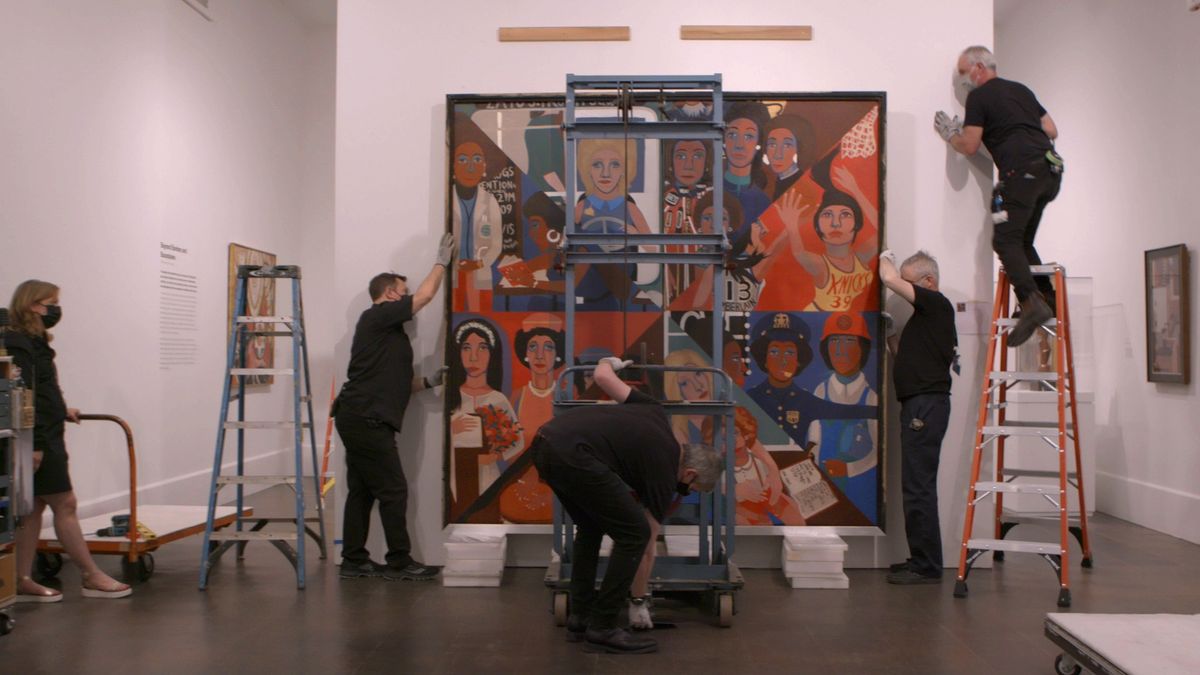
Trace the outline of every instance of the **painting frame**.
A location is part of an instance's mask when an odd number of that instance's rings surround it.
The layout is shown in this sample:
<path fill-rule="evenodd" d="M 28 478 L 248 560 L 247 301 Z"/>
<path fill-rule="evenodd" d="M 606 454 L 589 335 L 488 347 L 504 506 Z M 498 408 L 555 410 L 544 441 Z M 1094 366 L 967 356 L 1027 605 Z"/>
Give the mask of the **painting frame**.
<path fill-rule="evenodd" d="M 1190 302 L 1189 259 L 1186 244 L 1180 244 L 1145 251 L 1146 377 L 1149 382 L 1188 384 L 1190 380 Z"/>
<path fill-rule="evenodd" d="M 278 262 L 276 254 L 231 242 L 228 250 L 227 315 L 226 326 L 230 326 L 235 312 L 235 297 L 238 266 L 245 265 L 275 266 Z M 276 296 L 275 280 L 268 278 L 248 280 L 247 299 L 247 311 L 250 316 L 275 316 Z M 260 335 L 253 338 L 256 346 L 244 364 L 240 350 L 235 351 L 234 367 L 261 368 L 274 368 L 275 358 L 274 337 Z M 274 384 L 274 377 L 270 375 L 255 375 L 242 378 L 246 386 L 262 386 Z M 238 377 L 231 380 L 231 394 L 236 397 L 238 388 Z M 269 330 L 269 324 L 253 324 L 250 330 Z"/>

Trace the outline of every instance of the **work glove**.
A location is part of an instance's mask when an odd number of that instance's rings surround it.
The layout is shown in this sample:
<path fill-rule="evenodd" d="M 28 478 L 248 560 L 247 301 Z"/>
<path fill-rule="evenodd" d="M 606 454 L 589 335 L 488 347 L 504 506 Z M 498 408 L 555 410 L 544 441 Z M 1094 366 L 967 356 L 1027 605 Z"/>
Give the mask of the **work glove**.
<path fill-rule="evenodd" d="M 898 269 L 898 265 L 896 257 L 894 253 L 889 249 L 880 252 L 879 257 L 880 261 L 886 260 L 891 263 L 893 267 Z"/>
<path fill-rule="evenodd" d="M 437 264 L 441 265 L 447 269 L 453 257 L 455 245 L 454 236 L 450 233 L 445 233 L 440 242 L 437 257 Z"/>
<path fill-rule="evenodd" d="M 648 594 L 647 596 L 629 598 L 628 615 L 631 629 L 640 631 L 653 629 L 654 625 L 650 610 L 651 598 Z"/>
<path fill-rule="evenodd" d="M 944 111 L 939 111 L 935 114 L 934 123 L 934 127 L 937 132 L 945 141 L 949 142 L 954 135 L 962 133 L 963 124 L 961 119 L 957 115 L 951 119 Z"/>
<path fill-rule="evenodd" d="M 445 381 L 446 372 L 448 371 L 448 366 L 441 366 L 432 375 L 428 376 L 424 379 L 425 385 L 427 389 L 442 385 Z"/>
<path fill-rule="evenodd" d="M 600 359 L 599 363 L 608 363 L 614 372 L 618 372 L 624 368 L 632 364 L 633 360 L 623 360 L 618 357 L 611 356 Z"/>

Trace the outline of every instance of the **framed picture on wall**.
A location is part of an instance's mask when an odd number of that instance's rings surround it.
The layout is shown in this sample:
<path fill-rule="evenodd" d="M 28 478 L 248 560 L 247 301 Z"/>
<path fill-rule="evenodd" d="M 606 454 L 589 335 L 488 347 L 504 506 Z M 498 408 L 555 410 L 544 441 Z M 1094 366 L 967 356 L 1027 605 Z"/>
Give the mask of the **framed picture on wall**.
<path fill-rule="evenodd" d="M 227 319 L 226 327 L 230 326 L 235 310 L 235 297 L 237 278 L 237 268 L 242 265 L 275 266 L 277 258 L 275 254 L 232 243 L 229 247 Z M 250 316 L 275 316 L 275 279 L 248 278 L 246 314 Z M 274 368 L 274 338 L 257 334 L 248 341 L 244 362 L 239 347 L 235 359 L 235 367 L 256 368 Z M 247 386 L 273 384 L 273 377 L 269 375 L 256 375 L 244 378 Z M 253 324 L 250 330 L 271 330 L 268 324 Z M 237 388 L 237 377 L 232 384 L 235 397 Z"/>
<path fill-rule="evenodd" d="M 1145 251 L 1146 333 L 1146 368 L 1148 382 L 1189 383 L 1190 359 L 1188 253 L 1184 244 Z"/>

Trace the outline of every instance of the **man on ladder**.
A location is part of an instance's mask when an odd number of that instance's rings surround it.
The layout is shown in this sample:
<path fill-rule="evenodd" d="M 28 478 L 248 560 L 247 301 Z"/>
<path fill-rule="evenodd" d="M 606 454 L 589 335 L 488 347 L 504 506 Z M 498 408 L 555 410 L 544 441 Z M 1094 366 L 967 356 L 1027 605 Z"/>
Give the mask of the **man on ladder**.
<path fill-rule="evenodd" d="M 435 296 L 454 251 L 454 237 L 448 233 L 441 240 L 436 263 L 413 295 L 408 293 L 405 277 L 391 273 L 378 274 L 368 285 L 372 304 L 359 318 L 353 339 L 347 380 L 334 404 L 335 423 L 346 450 L 348 493 L 344 513 L 342 562 L 339 574 L 341 578 L 376 577 L 398 580 L 425 580 L 435 578 L 439 570 L 416 561 L 411 556 L 411 545 L 406 523 L 407 484 L 397 452 L 395 437 L 400 431 L 410 393 L 442 384 L 444 377 L 444 367 L 431 378 L 414 378 L 412 349 L 404 325 Z M 388 548 L 385 565 L 372 561 L 366 547 L 372 506 L 377 499 Z"/>
<path fill-rule="evenodd" d="M 965 155 L 974 155 L 982 144 L 986 146 L 999 170 L 999 177 L 992 194 L 993 248 L 1007 271 L 1021 306 L 1020 320 L 1007 339 L 1011 347 L 1022 345 L 1039 326 L 1054 317 L 1054 291 L 1046 275 L 1034 279 L 1029 266 L 1043 264 L 1033 244 L 1044 209 L 1059 193 L 1064 161 L 1054 150 L 1053 142 L 1058 133 L 1055 123 L 1027 86 L 997 76 L 995 58 L 986 47 L 972 46 L 963 51 L 958 60 L 958 85 L 967 90 L 965 121 L 940 111 L 935 115 L 934 128 L 955 150 Z"/>

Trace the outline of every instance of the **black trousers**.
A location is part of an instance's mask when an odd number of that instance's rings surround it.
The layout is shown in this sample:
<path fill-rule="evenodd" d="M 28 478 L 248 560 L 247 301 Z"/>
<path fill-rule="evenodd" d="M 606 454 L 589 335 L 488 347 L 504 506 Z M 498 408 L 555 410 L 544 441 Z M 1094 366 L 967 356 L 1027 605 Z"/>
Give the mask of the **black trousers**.
<path fill-rule="evenodd" d="M 541 477 L 552 489 L 576 525 L 571 574 L 571 613 L 585 618 L 589 627 L 603 630 L 616 627 L 618 616 L 626 600 L 650 536 L 650 529 L 645 510 L 634 498 L 631 489 L 607 466 L 598 460 L 583 447 L 558 448 L 538 436 L 531 446 L 533 461 Z M 614 541 L 606 572 L 598 593 L 595 585 L 601 540 L 605 533 Z"/>
<path fill-rule="evenodd" d="M 938 510 L 937 481 L 941 444 L 947 429 L 950 411 L 950 394 L 919 394 L 905 399 L 901 403 L 901 417 L 902 492 L 906 533 L 911 558 L 910 570 L 926 576 L 941 576 L 943 563 Z"/>
<path fill-rule="evenodd" d="M 1011 281 L 1018 299 L 1022 302 L 1035 291 L 1041 291 L 1049 301 L 1053 296 L 1052 285 L 1048 277 L 1040 276 L 1035 281 L 1029 266 L 1043 264 L 1034 246 L 1034 241 L 1045 207 L 1058 196 L 1061 185 L 1061 173 L 1054 173 L 1048 160 L 1040 159 L 1021 169 L 1003 173 L 993 192 L 993 205 L 999 200 L 1007 214 L 1007 222 L 995 224 L 992 244 Z"/>
<path fill-rule="evenodd" d="M 371 558 L 366 546 L 373 504 L 377 501 L 388 548 L 386 559 L 388 566 L 403 567 L 412 562 L 411 544 L 406 525 L 408 486 L 397 451 L 395 434 L 399 432 L 380 420 L 362 417 L 345 411 L 339 411 L 335 418 L 336 427 L 345 447 L 348 493 L 344 509 L 342 562 L 362 564 Z"/>

